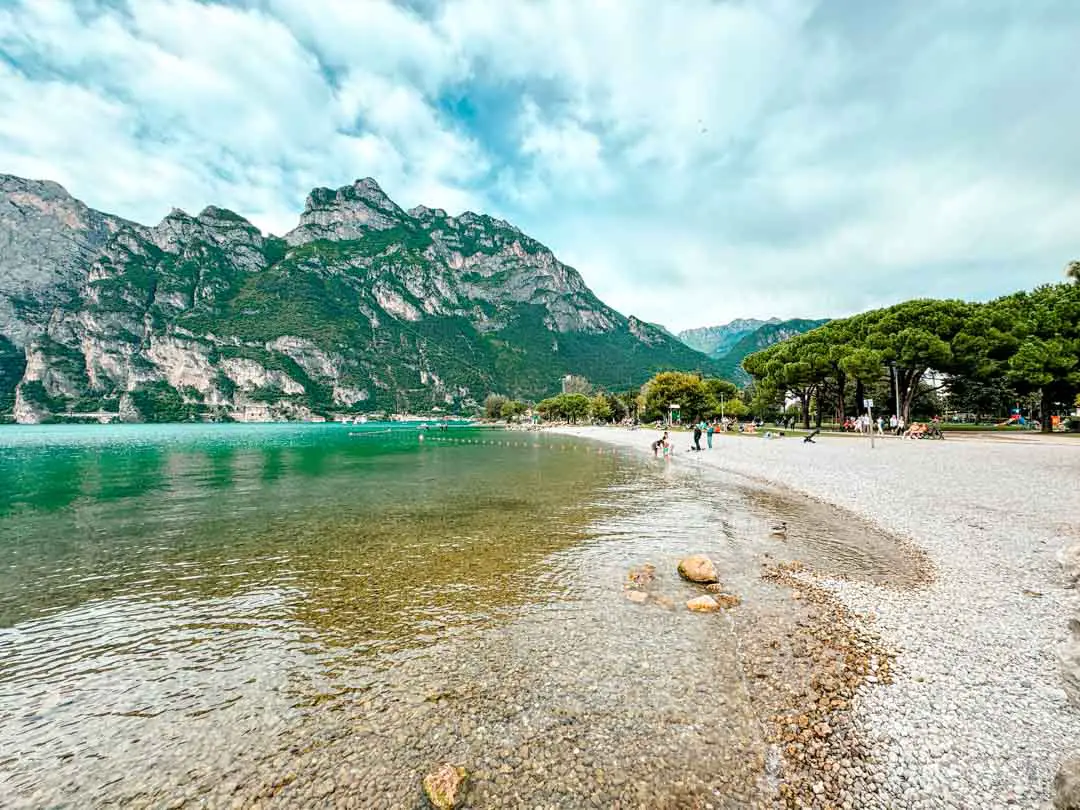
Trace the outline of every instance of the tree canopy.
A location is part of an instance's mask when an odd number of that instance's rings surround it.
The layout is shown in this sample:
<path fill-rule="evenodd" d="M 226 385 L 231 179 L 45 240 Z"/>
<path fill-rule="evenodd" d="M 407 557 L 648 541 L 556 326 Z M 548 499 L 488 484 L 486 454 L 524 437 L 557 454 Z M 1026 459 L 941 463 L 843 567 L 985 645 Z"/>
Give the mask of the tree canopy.
<path fill-rule="evenodd" d="M 795 399 L 800 403 L 804 425 L 810 426 L 810 404 L 815 402 L 819 425 L 826 402 L 833 404 L 836 418 L 842 421 L 852 392 L 855 411 L 861 410 L 865 391 L 881 390 L 894 411 L 909 421 L 915 400 L 938 388 L 998 408 L 1004 402 L 1028 395 L 1038 399 L 1045 429 L 1049 429 L 1049 416 L 1054 409 L 1070 402 L 1080 388 L 1080 283 L 1048 285 L 980 304 L 951 300 L 919 299 L 837 320 L 746 357 L 742 366 L 755 379 L 759 402 Z"/>

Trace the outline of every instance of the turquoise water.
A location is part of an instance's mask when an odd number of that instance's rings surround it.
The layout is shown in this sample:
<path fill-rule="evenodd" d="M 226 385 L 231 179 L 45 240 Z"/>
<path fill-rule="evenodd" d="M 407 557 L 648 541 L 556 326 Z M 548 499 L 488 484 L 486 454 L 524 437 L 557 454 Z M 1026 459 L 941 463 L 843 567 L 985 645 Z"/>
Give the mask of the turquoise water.
<path fill-rule="evenodd" d="M 756 577 L 763 553 L 780 553 L 768 522 L 778 514 L 791 523 L 791 550 L 855 563 L 852 570 L 897 567 L 867 556 L 863 526 L 853 542 L 782 498 L 732 480 L 703 477 L 688 456 L 671 463 L 557 436 L 463 427 L 420 433 L 415 425 L 285 425 L 53 426 L 0 428 L 0 807 L 420 807 L 420 776 L 442 760 L 462 763 L 473 774 L 468 807 L 743 807 L 759 796 L 767 747 L 746 679 L 748 649 L 765 637 L 756 618 L 786 627 L 790 611 Z M 674 574 L 679 558 L 692 551 L 711 554 L 745 604 L 734 614 L 704 616 L 626 601 L 622 588 L 628 568 L 649 560 L 657 566 L 656 592 L 674 606 L 700 592 Z M 794 549 L 801 537 L 817 545 Z"/>
<path fill-rule="evenodd" d="M 580 806 L 580 796 L 595 794 L 602 805 L 639 795 L 652 806 L 669 806 L 671 767 L 683 770 L 676 790 L 709 794 L 709 780 L 733 772 L 729 761 L 757 751 L 753 715 L 735 699 L 711 704 L 707 730 L 687 742 L 687 703 L 707 687 L 723 696 L 723 668 L 681 673 L 677 663 L 705 648 L 726 649 L 728 629 L 696 622 L 644 664 L 626 634 L 670 635 L 686 617 L 661 610 L 644 620 L 620 595 L 626 566 L 639 560 L 633 513 L 668 482 L 669 470 L 651 470 L 642 460 L 558 437 L 461 427 L 421 435 L 415 426 L 263 425 L 13 427 L 0 434 L 0 805 L 22 807 L 148 806 L 414 807 L 421 773 L 443 759 L 463 760 L 474 774 L 470 806 Z M 625 729 L 625 709 L 642 718 L 638 732 Z"/>

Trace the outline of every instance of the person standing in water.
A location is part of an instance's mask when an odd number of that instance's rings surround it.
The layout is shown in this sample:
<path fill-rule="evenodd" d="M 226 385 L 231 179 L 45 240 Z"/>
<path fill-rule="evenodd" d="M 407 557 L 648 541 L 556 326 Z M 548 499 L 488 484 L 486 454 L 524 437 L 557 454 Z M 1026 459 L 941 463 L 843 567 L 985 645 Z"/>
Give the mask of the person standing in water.
<path fill-rule="evenodd" d="M 707 428 L 706 432 L 707 444 L 708 449 L 712 449 L 713 436 L 715 432 L 715 422 L 709 422 Z"/>
<path fill-rule="evenodd" d="M 694 425 L 693 432 L 693 449 L 696 451 L 701 451 L 700 440 L 703 433 L 703 423 L 698 423 Z"/>
<path fill-rule="evenodd" d="M 659 457 L 659 451 L 663 448 L 666 457 L 667 453 L 668 437 L 668 432 L 664 431 L 662 437 L 652 443 L 652 449 L 654 453 L 654 457 Z"/>

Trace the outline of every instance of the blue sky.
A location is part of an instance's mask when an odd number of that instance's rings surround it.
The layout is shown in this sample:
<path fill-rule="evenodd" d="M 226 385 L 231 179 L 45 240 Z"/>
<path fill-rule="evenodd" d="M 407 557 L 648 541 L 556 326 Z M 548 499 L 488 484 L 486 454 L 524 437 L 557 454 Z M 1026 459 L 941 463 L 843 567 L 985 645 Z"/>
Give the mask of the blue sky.
<path fill-rule="evenodd" d="M 153 224 L 175 206 L 191 211 L 223 204 L 278 234 L 293 227 L 308 190 L 372 175 L 399 204 L 485 211 L 510 220 L 576 267 L 601 298 L 622 311 L 678 329 L 744 317 L 836 316 L 920 295 L 983 298 L 1061 278 L 1065 261 L 1080 257 L 1080 64 L 1080 4 L 1072 0 L 922 0 L 908 4 L 859 0 L 651 1 L 641 0 L 410 0 L 246 0 L 229 4 L 188 0 L 0 0 L 0 171 L 56 181 L 94 207 Z"/>

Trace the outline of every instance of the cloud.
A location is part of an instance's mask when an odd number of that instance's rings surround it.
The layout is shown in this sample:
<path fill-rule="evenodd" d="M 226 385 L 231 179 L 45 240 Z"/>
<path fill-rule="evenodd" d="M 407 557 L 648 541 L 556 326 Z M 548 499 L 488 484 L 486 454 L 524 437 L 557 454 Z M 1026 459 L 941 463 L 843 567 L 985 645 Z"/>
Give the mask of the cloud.
<path fill-rule="evenodd" d="M 1080 156 L 1073 143 L 1080 124 L 1080 90 L 1071 67 L 1080 18 L 1070 0 L 1039 0 L 1021 7 L 999 0 L 961 7 L 949 2 L 881 4 L 796 0 L 647 2 L 640 0 L 497 2 L 493 0 L 364 0 L 239 0 L 232 4 L 178 0 L 22 2 L 0 9 L 0 170 L 59 180 L 93 206 L 154 222 L 175 204 L 194 211 L 209 203 L 227 205 L 276 232 L 292 226 L 308 189 L 373 175 L 400 204 L 483 210 L 511 220 L 577 267 L 601 298 L 623 310 L 677 328 L 747 316 L 832 316 L 919 295 L 989 296 L 1059 278 L 1063 262 L 1080 254 Z"/>

